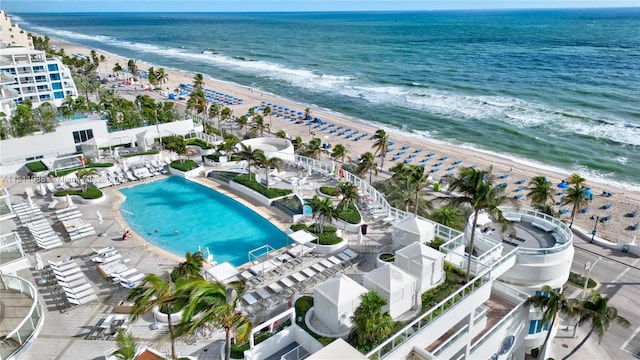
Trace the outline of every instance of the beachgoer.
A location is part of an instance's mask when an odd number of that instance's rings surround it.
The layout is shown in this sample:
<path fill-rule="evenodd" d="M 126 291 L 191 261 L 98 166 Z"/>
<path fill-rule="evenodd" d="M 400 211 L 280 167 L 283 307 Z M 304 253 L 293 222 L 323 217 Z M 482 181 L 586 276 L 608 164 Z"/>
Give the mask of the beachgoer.
<path fill-rule="evenodd" d="M 158 233 L 159 231 L 158 227 L 157 229 L 156 227 L 154 230 L 155 233 Z"/>
<path fill-rule="evenodd" d="M 132 234 L 130 230 L 128 230 L 123 234 L 122 239 L 123 240 L 128 240 L 128 239 Z"/>
<path fill-rule="evenodd" d="M 177 228 L 174 228 L 173 231 L 175 235 L 178 235 L 179 232 Z"/>

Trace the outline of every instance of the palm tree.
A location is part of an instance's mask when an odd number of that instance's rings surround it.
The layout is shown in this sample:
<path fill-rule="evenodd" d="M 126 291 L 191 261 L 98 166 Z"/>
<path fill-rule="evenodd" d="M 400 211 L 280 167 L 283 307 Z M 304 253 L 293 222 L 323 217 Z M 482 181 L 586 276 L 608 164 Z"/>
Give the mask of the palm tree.
<path fill-rule="evenodd" d="M 171 311 L 172 305 L 180 303 L 180 295 L 176 292 L 175 285 L 170 278 L 166 280 L 154 274 L 149 274 L 145 276 L 142 284 L 132 290 L 127 298 L 134 301 L 132 313 L 132 321 L 136 320 L 144 314 L 152 310 L 157 306 L 162 308 L 166 308 L 168 329 L 170 335 L 171 347 L 171 358 L 176 360 L 175 343 L 175 338 L 174 329 L 171 317 Z"/>
<path fill-rule="evenodd" d="M 129 59 L 127 63 L 127 68 L 131 74 L 134 80 L 137 78 L 137 74 L 138 68 L 136 63 L 135 60 L 131 59 Z"/>
<path fill-rule="evenodd" d="M 183 320 L 177 327 L 177 335 L 185 335 L 200 330 L 209 329 L 213 326 L 222 327 L 225 331 L 225 359 L 229 360 L 231 353 L 231 334 L 235 332 L 235 340 L 239 343 L 246 341 L 251 334 L 252 327 L 249 318 L 241 312 L 236 310 L 239 302 L 245 291 L 245 282 L 232 282 L 228 290 L 224 283 L 218 281 L 212 282 L 204 280 L 194 280 L 184 284 L 181 291 L 189 294 L 189 302 L 184 311 Z"/>
<path fill-rule="evenodd" d="M 368 352 L 373 346 L 389 336 L 393 330 L 394 322 L 388 312 L 382 312 L 382 308 L 387 305 L 387 301 L 376 292 L 373 290 L 361 295 L 361 302 L 351 318 L 353 326 L 349 334 L 349 342 L 362 352 Z"/>
<path fill-rule="evenodd" d="M 272 111 L 270 107 L 269 106 L 265 106 L 263 110 L 263 116 L 268 116 L 269 118 L 269 126 L 267 129 L 268 131 L 271 127 Z"/>
<path fill-rule="evenodd" d="M 219 117 L 220 122 L 224 122 L 223 123 L 232 118 L 233 112 L 233 110 L 232 109 L 228 107 L 225 107 L 221 110 L 220 115 L 220 119 Z"/>
<path fill-rule="evenodd" d="M 415 205 L 414 212 L 415 217 L 418 215 L 420 192 L 428 183 L 428 174 L 425 173 L 425 168 L 420 166 L 410 166 L 410 171 L 408 175 L 408 181 L 414 188 L 415 194 L 415 198 L 414 205 Z M 430 210 L 433 207 L 429 201 L 428 204 Z"/>
<path fill-rule="evenodd" d="M 404 209 L 405 212 L 409 212 L 413 204 L 414 198 L 414 194 L 413 187 L 409 183 L 408 179 L 404 178 L 396 178 L 398 179 L 393 179 L 389 182 L 389 186 L 387 192 L 388 194 L 386 198 L 390 205 L 396 208 L 400 209 Z"/>
<path fill-rule="evenodd" d="M 338 206 L 344 210 L 348 208 L 351 204 L 355 204 L 359 200 L 359 196 L 357 188 L 353 183 L 349 182 L 340 182 L 338 185 L 338 189 L 340 194 L 342 198 Z"/>
<path fill-rule="evenodd" d="M 581 342 L 567 355 L 563 359 L 567 359 L 575 353 L 588 339 L 595 331 L 598 338 L 598 342 L 601 342 L 605 332 L 608 330 L 611 324 L 616 324 L 626 328 L 630 327 L 630 322 L 626 319 L 618 315 L 618 312 L 616 308 L 608 306 L 608 298 L 603 296 L 597 292 L 593 292 L 589 298 L 580 304 L 579 319 L 576 326 L 580 326 L 586 322 L 590 322 L 591 326 L 589 332 Z"/>
<path fill-rule="evenodd" d="M 97 173 L 96 169 L 92 168 L 84 168 L 77 171 L 76 175 L 79 180 L 82 180 L 92 176 L 96 175 Z M 85 181 L 81 181 L 81 188 L 83 192 L 87 190 L 88 184 L 86 180 Z"/>
<path fill-rule="evenodd" d="M 322 150 L 321 143 L 321 139 L 317 138 L 314 138 L 309 141 L 309 143 L 306 147 L 306 155 L 312 158 L 319 159 L 320 159 L 320 155 Z"/>
<path fill-rule="evenodd" d="M 375 142 L 374 142 L 373 146 L 375 149 L 375 154 L 380 155 L 381 159 L 380 168 L 383 169 L 384 159 L 389 148 L 389 137 L 383 129 L 378 129 L 374 135 Z"/>
<path fill-rule="evenodd" d="M 265 176 L 266 188 L 269 189 L 269 171 L 272 167 L 273 168 L 279 171 L 280 170 L 280 166 L 284 163 L 283 160 L 277 157 L 267 158 L 265 154 L 263 152 L 259 157 L 259 161 L 265 168 Z"/>
<path fill-rule="evenodd" d="M 221 111 L 220 106 L 216 103 L 212 103 L 209 109 L 209 114 L 210 116 L 218 118 L 218 129 L 220 129 L 220 119 Z"/>
<path fill-rule="evenodd" d="M 194 110 L 198 114 L 203 114 L 203 126 L 205 130 L 206 135 L 206 129 L 208 122 L 207 112 L 208 108 L 208 103 L 205 95 L 203 89 L 195 89 L 191 94 L 187 104 L 187 108 Z"/>
<path fill-rule="evenodd" d="M 553 191 L 551 187 L 551 183 L 543 176 L 536 176 L 531 179 L 529 183 L 530 189 L 531 190 L 527 193 L 526 197 L 530 199 L 533 206 L 544 204 L 548 202 L 553 200 Z"/>
<path fill-rule="evenodd" d="M 308 120 L 311 116 L 311 111 L 309 107 L 307 107 L 306 109 L 305 107 L 304 113 L 305 119 Z"/>
<path fill-rule="evenodd" d="M 575 173 L 569 177 L 568 183 L 575 186 L 582 186 L 586 184 L 586 179 L 580 176 L 579 174 Z"/>
<path fill-rule="evenodd" d="M 244 127 L 245 131 L 245 138 L 247 135 L 249 121 L 248 117 L 246 115 L 242 115 L 236 119 L 236 124 L 238 128 L 238 131 L 242 130 Z"/>
<path fill-rule="evenodd" d="M 557 317 L 561 313 L 567 313 L 573 315 L 575 312 L 575 302 L 571 301 L 565 297 L 563 292 L 559 291 L 559 289 L 554 289 L 547 285 L 545 285 L 534 295 L 528 298 L 525 303 L 527 305 L 532 305 L 538 308 L 542 311 L 542 316 L 540 326 L 542 328 L 546 328 L 547 332 L 545 339 L 541 347 L 541 353 L 545 354 L 545 349 L 547 345 Z"/>
<path fill-rule="evenodd" d="M 156 77 L 159 82 L 163 84 L 167 82 L 169 78 L 169 76 L 166 72 L 164 68 L 159 68 L 156 73 Z"/>
<path fill-rule="evenodd" d="M 116 337 L 116 341 L 117 349 L 114 354 L 118 359 L 123 360 L 134 360 L 137 350 L 137 345 L 131 333 L 124 329 L 120 329 Z"/>
<path fill-rule="evenodd" d="M 486 178 L 484 171 L 472 168 L 463 168 L 460 173 L 451 183 L 449 188 L 452 193 L 459 192 L 460 196 L 453 196 L 445 199 L 450 205 L 457 206 L 465 204 L 470 205 L 473 211 L 473 221 L 471 235 L 469 242 L 469 256 L 465 278 L 466 282 L 470 281 L 472 256 L 474 247 L 475 236 L 478 217 L 480 210 L 486 210 L 491 218 L 504 224 L 505 222 L 501 212 L 498 207 L 506 203 L 511 202 L 509 198 L 504 195 L 504 187 L 493 186 L 493 177 L 491 170 L 487 171 Z M 503 230 L 505 229 L 503 224 Z"/>
<path fill-rule="evenodd" d="M 563 198 L 563 204 L 572 204 L 571 219 L 569 227 L 572 228 L 573 223 L 576 215 L 588 202 L 586 199 L 586 192 L 585 188 L 580 185 L 575 185 L 566 189 L 566 194 Z"/>
<path fill-rule="evenodd" d="M 114 74 L 119 74 L 123 69 L 121 65 L 120 65 L 117 61 L 112 69 L 112 70 Z"/>
<path fill-rule="evenodd" d="M 203 264 L 205 260 L 204 255 L 202 251 L 198 251 L 192 254 L 190 252 L 186 252 L 185 257 L 185 261 L 180 263 L 175 267 L 171 273 L 171 280 L 175 282 L 179 279 L 183 279 L 202 278 L 201 271 L 202 273 Z"/>
<path fill-rule="evenodd" d="M 148 82 L 152 85 L 156 85 L 158 82 L 158 80 L 156 76 L 156 69 L 155 71 L 154 67 L 151 67 L 147 70 L 148 74 Z"/>
<path fill-rule="evenodd" d="M 435 211 L 430 217 L 430 218 L 438 223 L 455 229 L 462 230 L 464 229 L 464 212 L 460 208 L 451 206 L 442 206 Z"/>
<path fill-rule="evenodd" d="M 200 89 L 204 88 L 205 84 L 203 76 L 203 74 L 198 73 L 194 75 L 194 84 L 193 84 L 195 89 Z"/>
<path fill-rule="evenodd" d="M 292 144 L 294 147 L 294 152 L 299 153 L 303 147 L 303 142 L 301 137 L 299 136 L 298 136 L 292 140 Z"/>
<path fill-rule="evenodd" d="M 252 177 L 251 176 L 251 167 L 255 162 L 259 161 L 260 158 L 264 156 L 263 150 L 258 149 L 254 149 L 249 145 L 245 145 L 244 143 L 240 143 L 241 149 L 237 151 L 237 155 L 243 159 L 247 161 L 247 165 L 249 180 L 251 181 Z"/>
<path fill-rule="evenodd" d="M 358 165 L 356 170 L 361 177 L 368 172 L 369 174 L 369 181 L 371 185 L 372 179 L 373 171 L 375 170 L 377 176 L 377 170 L 376 165 L 374 159 L 374 155 L 370 152 L 366 152 L 362 154 L 358 160 Z"/>
<path fill-rule="evenodd" d="M 264 131 L 266 130 L 268 131 L 270 127 L 270 125 L 264 122 L 264 117 L 258 114 L 253 117 L 253 121 L 251 129 L 253 131 L 257 131 L 259 132 L 261 137 L 265 136 L 264 135 Z"/>
<path fill-rule="evenodd" d="M 305 204 L 310 206 L 312 211 L 314 220 L 316 220 L 316 228 L 318 232 L 323 233 L 324 231 L 324 222 L 326 221 L 330 223 L 335 217 L 335 211 L 332 204 L 331 200 L 327 198 L 321 198 L 316 195 L 311 199 L 305 201 Z"/>
<path fill-rule="evenodd" d="M 276 135 L 276 137 L 283 139 L 285 139 L 287 136 L 286 132 L 284 130 L 281 130 L 277 131 L 275 135 Z"/>
<path fill-rule="evenodd" d="M 344 161 L 347 156 L 348 151 L 346 147 L 342 144 L 336 144 L 332 151 L 330 155 L 334 160 L 340 159 L 341 163 L 344 164 Z"/>

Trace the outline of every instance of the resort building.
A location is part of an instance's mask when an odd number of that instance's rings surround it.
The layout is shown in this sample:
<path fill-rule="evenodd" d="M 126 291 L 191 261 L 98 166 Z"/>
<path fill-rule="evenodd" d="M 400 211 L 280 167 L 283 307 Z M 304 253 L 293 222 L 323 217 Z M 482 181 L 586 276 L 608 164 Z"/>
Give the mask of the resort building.
<path fill-rule="evenodd" d="M 75 84 L 72 78 L 70 69 L 57 58 L 47 58 L 45 51 L 31 49 L 24 47 L 9 46 L 0 49 L 0 70 L 14 78 L 13 88 L 20 96 L 14 101 L 21 103 L 26 100 L 30 100 L 35 108 L 47 101 L 57 107 L 61 106 L 66 97 L 75 98 L 78 94 Z"/>
<path fill-rule="evenodd" d="M 17 24 L 13 24 L 10 19 L 3 10 L 0 10 L 0 42 L 6 43 L 10 46 L 17 46 L 24 47 L 29 49 L 33 49 L 33 43 L 27 32 L 20 28 Z"/>

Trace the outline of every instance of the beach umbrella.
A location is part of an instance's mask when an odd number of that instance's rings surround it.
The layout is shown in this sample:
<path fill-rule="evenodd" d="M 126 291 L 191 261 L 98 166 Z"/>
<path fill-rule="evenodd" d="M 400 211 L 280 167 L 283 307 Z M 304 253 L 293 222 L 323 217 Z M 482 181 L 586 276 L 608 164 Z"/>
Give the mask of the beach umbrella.
<path fill-rule="evenodd" d="M 560 188 L 565 189 L 569 187 L 569 186 L 566 182 L 562 182 L 558 184 L 557 187 Z"/>
<path fill-rule="evenodd" d="M 68 193 L 66 196 L 67 207 L 69 207 L 69 208 L 75 205 L 73 203 L 71 197 Z"/>

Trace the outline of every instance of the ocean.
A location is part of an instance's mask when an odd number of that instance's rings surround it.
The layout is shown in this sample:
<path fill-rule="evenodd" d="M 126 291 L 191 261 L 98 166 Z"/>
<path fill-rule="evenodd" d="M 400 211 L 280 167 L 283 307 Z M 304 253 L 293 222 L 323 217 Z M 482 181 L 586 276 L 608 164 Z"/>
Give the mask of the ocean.
<path fill-rule="evenodd" d="M 618 9 L 397 12 L 313 13 L 153 13 L 9 14 L 26 30 L 59 38 L 88 47 L 166 67 L 201 73 L 222 80 L 248 86 L 343 115 L 355 121 L 366 122 L 414 136 L 498 154 L 532 165 L 566 173 L 578 172 L 588 179 L 640 191 L 640 8 Z"/>

